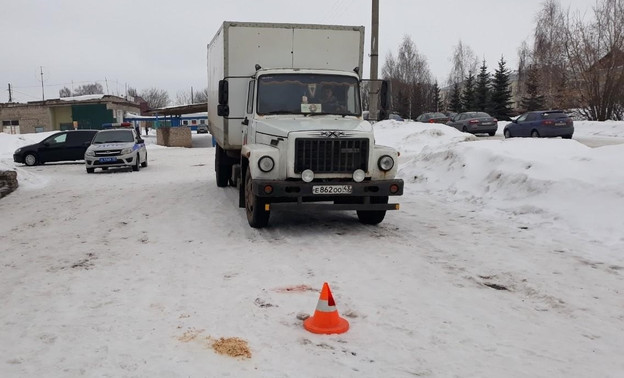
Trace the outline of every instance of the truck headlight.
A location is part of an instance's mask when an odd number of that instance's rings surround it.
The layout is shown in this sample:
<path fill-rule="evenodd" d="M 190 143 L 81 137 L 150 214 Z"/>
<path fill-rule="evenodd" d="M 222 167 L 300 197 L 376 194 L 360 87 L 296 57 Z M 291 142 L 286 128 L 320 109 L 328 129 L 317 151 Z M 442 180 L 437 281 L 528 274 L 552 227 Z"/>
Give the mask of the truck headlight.
<path fill-rule="evenodd" d="M 264 156 L 259 159 L 258 164 L 259 169 L 263 172 L 270 172 L 274 167 L 275 166 L 274 161 L 270 156 Z"/>
<path fill-rule="evenodd" d="M 362 182 L 365 178 L 366 174 L 365 173 L 362 169 L 358 169 L 354 171 L 353 176 L 353 180 L 356 182 Z"/>
<path fill-rule="evenodd" d="M 95 154 L 93 150 L 87 150 L 85 154 L 86 156 L 90 156 L 91 157 L 95 156 Z"/>
<path fill-rule="evenodd" d="M 128 147 L 126 148 L 125 148 L 121 150 L 121 154 L 124 155 L 132 153 L 133 149 L 134 148 Z"/>
<path fill-rule="evenodd" d="M 394 161 L 392 157 L 388 155 L 383 155 L 385 156 L 380 157 L 378 161 L 378 167 L 383 171 L 388 171 L 392 169 L 394 165 Z"/>
<path fill-rule="evenodd" d="M 312 182 L 314 178 L 314 172 L 312 171 L 313 170 L 307 169 L 303 171 L 301 177 L 302 175 L 302 180 L 307 183 Z"/>

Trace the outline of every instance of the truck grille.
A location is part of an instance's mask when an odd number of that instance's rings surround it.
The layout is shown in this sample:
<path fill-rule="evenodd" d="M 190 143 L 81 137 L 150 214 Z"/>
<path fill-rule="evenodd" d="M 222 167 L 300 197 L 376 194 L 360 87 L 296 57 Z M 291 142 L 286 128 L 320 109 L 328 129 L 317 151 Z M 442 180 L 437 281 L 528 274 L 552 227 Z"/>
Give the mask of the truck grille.
<path fill-rule="evenodd" d="M 306 138 L 301 138 L 296 140 L 295 151 L 295 173 L 300 173 L 307 169 L 309 169 L 316 173 L 349 173 L 358 169 L 367 170 L 369 147 L 369 139 L 338 139 L 320 138 L 316 139 Z"/>

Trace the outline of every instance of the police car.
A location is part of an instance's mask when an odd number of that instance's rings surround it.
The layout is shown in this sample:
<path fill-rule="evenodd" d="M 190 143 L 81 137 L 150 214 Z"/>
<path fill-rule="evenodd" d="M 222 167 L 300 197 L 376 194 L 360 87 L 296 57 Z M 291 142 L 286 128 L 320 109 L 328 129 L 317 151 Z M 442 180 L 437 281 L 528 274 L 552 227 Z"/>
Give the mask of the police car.
<path fill-rule="evenodd" d="M 144 140 L 139 135 L 134 128 L 128 127 L 102 129 L 96 133 L 90 145 L 86 151 L 84 157 L 87 173 L 93 173 L 96 168 L 106 169 L 116 167 L 130 167 L 135 171 L 139 171 L 141 167 L 147 167 L 147 151 Z"/>

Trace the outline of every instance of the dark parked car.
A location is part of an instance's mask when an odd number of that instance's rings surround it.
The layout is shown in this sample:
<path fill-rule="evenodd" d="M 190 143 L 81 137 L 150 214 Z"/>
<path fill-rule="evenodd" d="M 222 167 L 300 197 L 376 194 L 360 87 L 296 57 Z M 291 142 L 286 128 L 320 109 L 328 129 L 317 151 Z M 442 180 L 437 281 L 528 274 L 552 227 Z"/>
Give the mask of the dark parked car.
<path fill-rule="evenodd" d="M 417 122 L 430 123 L 446 123 L 449 121 L 449 117 L 444 114 L 440 112 L 427 112 L 429 113 L 424 113 L 417 117 L 416 120 Z"/>
<path fill-rule="evenodd" d="M 494 136 L 498 127 L 498 123 L 497 119 L 484 112 L 464 112 L 458 114 L 449 121 L 447 125 L 454 127 L 460 131 L 474 134 L 485 133 L 489 134 L 490 136 Z"/>
<path fill-rule="evenodd" d="M 574 131 L 573 120 L 567 114 L 560 110 L 550 110 L 548 111 L 532 111 L 523 114 L 504 127 L 504 134 L 505 138 L 518 137 L 556 137 L 560 136 L 566 139 L 572 138 Z"/>
<path fill-rule="evenodd" d="M 15 163 L 22 163 L 31 166 L 48 162 L 69 161 L 83 160 L 85 152 L 90 144 L 93 137 L 97 132 L 97 130 L 72 130 L 70 131 L 64 131 L 53 134 L 36 144 L 25 146 L 17 149 L 14 153 L 13 158 Z"/>

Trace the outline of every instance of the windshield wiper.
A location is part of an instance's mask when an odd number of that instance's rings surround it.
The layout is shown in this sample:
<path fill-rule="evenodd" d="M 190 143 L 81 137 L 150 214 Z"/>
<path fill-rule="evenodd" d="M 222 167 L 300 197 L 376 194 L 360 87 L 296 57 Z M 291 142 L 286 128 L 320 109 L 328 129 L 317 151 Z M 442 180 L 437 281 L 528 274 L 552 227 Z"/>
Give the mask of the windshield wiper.
<path fill-rule="evenodd" d="M 304 115 L 308 116 L 308 115 L 312 116 L 323 115 L 329 115 L 342 116 L 343 118 L 346 116 L 355 116 L 354 114 L 350 113 L 307 113 Z"/>
<path fill-rule="evenodd" d="M 269 115 L 284 114 L 296 114 L 292 111 L 288 110 L 276 110 L 268 112 L 264 113 L 261 114 L 265 115 Z"/>

